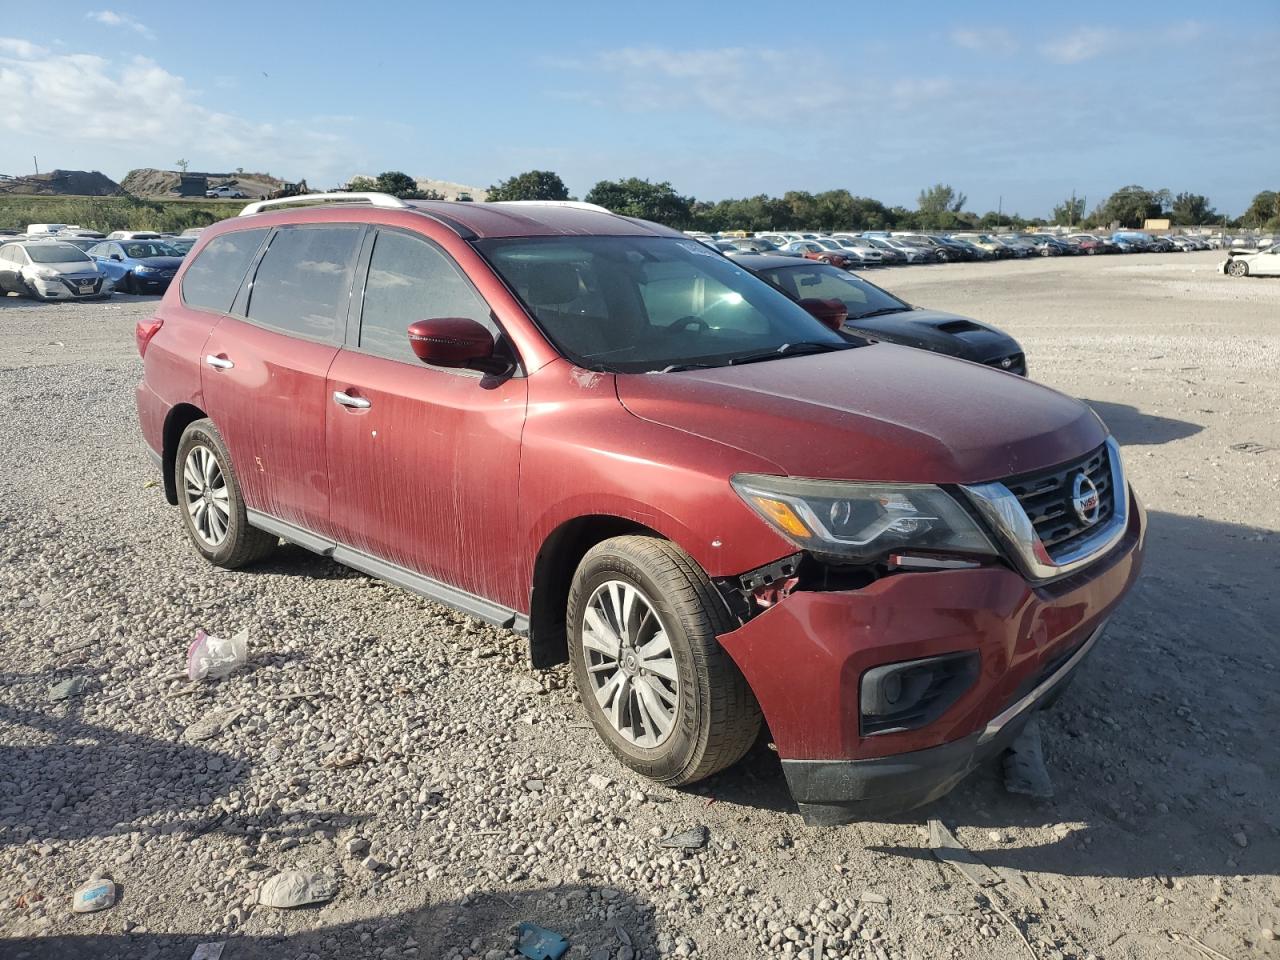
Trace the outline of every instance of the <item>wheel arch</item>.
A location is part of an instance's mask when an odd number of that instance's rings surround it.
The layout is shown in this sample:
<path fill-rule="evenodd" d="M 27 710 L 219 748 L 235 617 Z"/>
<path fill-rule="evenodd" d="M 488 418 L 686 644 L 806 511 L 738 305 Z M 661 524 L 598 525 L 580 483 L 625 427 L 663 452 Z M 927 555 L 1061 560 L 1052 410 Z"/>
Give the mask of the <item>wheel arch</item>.
<path fill-rule="evenodd" d="M 166 415 L 162 436 L 162 470 L 165 498 L 170 505 L 178 505 L 178 498 L 174 477 L 177 449 L 183 433 L 190 424 L 198 420 L 206 418 L 206 414 L 193 404 L 181 403 L 174 406 Z"/>
<path fill-rule="evenodd" d="M 666 540 L 662 533 L 635 520 L 612 514 L 594 514 L 575 517 L 560 524 L 544 539 L 535 558 L 530 599 L 529 634 L 531 665 L 536 669 L 546 669 L 568 660 L 566 606 L 573 577 L 583 557 L 591 548 L 604 541 L 618 536 L 640 534 Z"/>

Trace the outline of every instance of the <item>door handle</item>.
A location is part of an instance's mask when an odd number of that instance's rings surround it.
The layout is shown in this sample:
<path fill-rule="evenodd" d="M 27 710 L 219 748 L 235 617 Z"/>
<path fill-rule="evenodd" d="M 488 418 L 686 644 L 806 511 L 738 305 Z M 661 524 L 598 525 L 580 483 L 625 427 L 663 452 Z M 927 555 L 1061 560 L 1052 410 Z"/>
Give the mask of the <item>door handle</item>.
<path fill-rule="evenodd" d="M 224 357 L 212 355 L 206 355 L 205 362 L 210 366 L 219 369 L 233 369 L 234 363 L 229 359 Z"/>
<path fill-rule="evenodd" d="M 362 397 L 353 397 L 342 391 L 334 391 L 333 396 L 334 402 L 345 407 L 359 409 L 366 409 L 371 407 L 371 401 Z"/>

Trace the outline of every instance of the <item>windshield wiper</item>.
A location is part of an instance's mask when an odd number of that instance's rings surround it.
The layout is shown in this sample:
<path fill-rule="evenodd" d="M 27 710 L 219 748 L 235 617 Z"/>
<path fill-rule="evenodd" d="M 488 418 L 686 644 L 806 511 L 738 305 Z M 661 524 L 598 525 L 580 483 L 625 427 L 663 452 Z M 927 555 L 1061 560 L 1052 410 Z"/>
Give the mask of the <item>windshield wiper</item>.
<path fill-rule="evenodd" d="M 728 360 L 729 365 L 737 365 L 770 360 L 786 356 L 830 352 L 852 348 L 855 344 L 846 342 L 836 343 L 821 341 L 804 341 L 784 344 L 773 350 L 741 356 Z"/>
<path fill-rule="evenodd" d="M 890 307 L 882 308 L 854 315 L 849 319 L 856 320 L 901 312 L 906 312 L 912 308 L 904 307 Z"/>
<path fill-rule="evenodd" d="M 703 362 L 689 362 L 687 363 L 676 363 L 654 371 L 648 371 L 655 373 L 666 373 L 677 372 L 695 369 L 705 369 L 712 368 L 722 365 Z"/>

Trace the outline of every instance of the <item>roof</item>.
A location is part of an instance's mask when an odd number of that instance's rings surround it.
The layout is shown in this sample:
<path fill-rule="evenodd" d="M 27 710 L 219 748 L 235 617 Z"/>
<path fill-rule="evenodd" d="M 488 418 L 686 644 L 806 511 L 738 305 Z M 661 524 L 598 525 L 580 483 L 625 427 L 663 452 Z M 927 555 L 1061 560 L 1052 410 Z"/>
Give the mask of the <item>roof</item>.
<path fill-rule="evenodd" d="M 820 265 L 817 261 L 796 257 L 791 257 L 768 254 L 742 254 L 729 258 L 734 262 L 739 264 L 753 271 L 800 266 L 810 268 Z"/>
<path fill-rule="evenodd" d="M 685 237 L 681 232 L 653 223 L 589 208 L 549 204 L 509 202 L 410 201 L 410 207 L 468 231 L 476 238 L 582 235 L 653 236 Z"/>

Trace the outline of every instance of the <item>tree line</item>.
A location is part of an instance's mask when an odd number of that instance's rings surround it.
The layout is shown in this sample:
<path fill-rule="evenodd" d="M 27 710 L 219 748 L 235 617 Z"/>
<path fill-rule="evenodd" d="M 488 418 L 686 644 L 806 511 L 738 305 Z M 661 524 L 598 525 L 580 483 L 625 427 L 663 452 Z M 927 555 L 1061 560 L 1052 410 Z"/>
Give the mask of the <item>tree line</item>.
<path fill-rule="evenodd" d="M 1086 198 L 1071 196 L 1054 207 L 1050 218 L 1025 218 L 1014 212 L 988 211 L 980 215 L 965 208 L 969 199 L 950 185 L 939 183 L 920 191 L 915 209 L 890 205 L 840 189 L 819 192 L 789 191 L 778 197 L 763 194 L 744 198 L 705 201 L 681 194 L 668 182 L 635 177 L 597 182 L 582 199 L 618 213 L 676 227 L 711 232 L 734 230 L 760 232 L 793 230 L 990 230 L 1001 227 L 1020 229 L 1054 224 L 1085 229 L 1108 228 L 1114 223 L 1127 228 L 1140 228 L 1147 219 L 1169 219 L 1174 225 L 1280 229 L 1280 192 L 1261 191 L 1242 216 L 1233 220 L 1218 213 L 1205 195 L 1128 185 L 1117 190 L 1086 214 Z M 530 170 L 495 184 L 488 189 L 488 200 L 573 200 L 561 178 L 554 171 Z M 373 180 L 362 178 L 349 184 L 348 189 L 378 190 L 411 199 L 433 199 L 439 196 L 418 190 L 413 179 L 393 170 Z"/>

